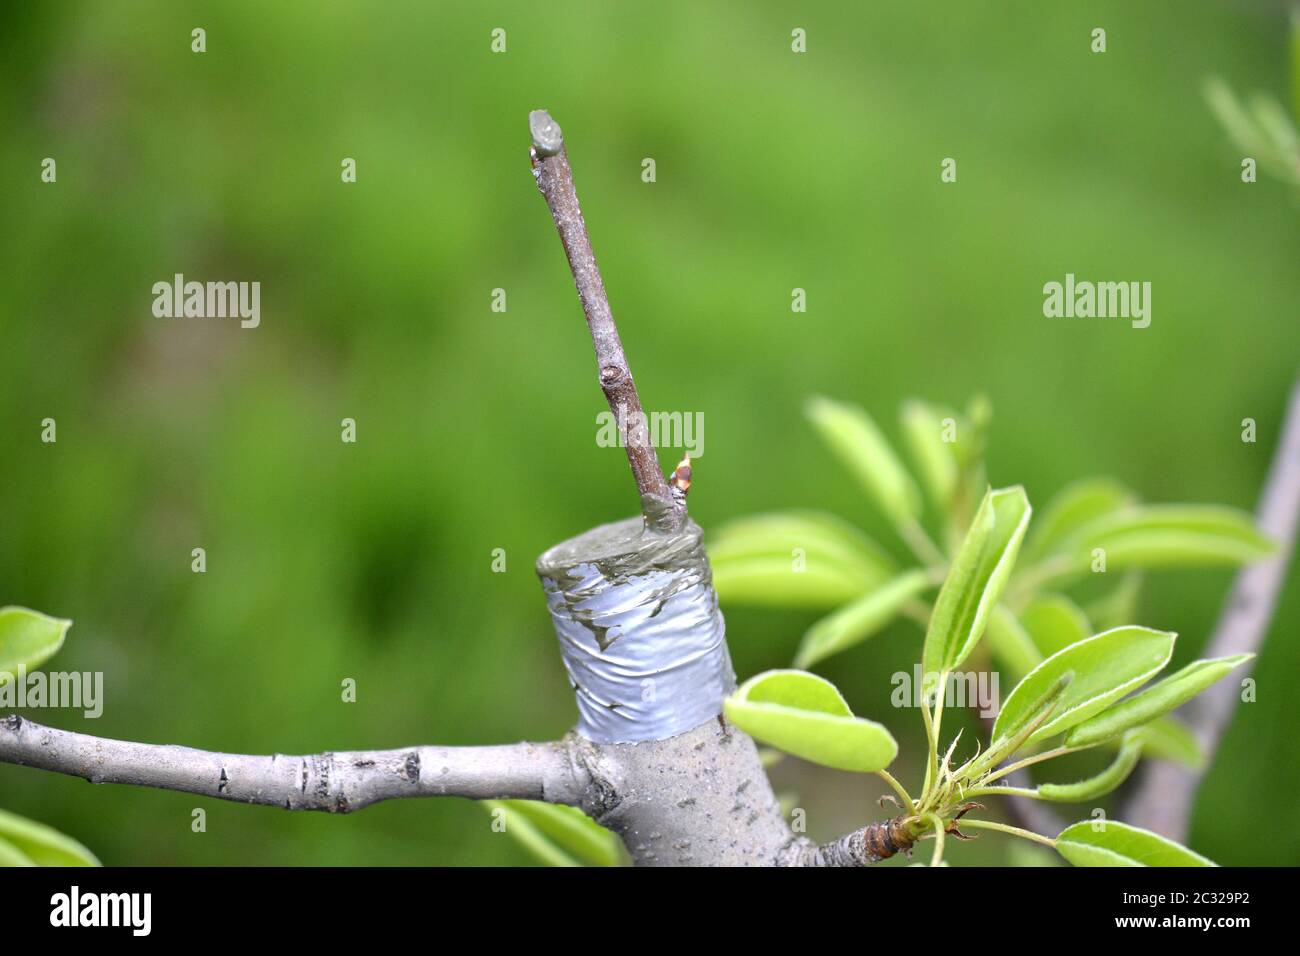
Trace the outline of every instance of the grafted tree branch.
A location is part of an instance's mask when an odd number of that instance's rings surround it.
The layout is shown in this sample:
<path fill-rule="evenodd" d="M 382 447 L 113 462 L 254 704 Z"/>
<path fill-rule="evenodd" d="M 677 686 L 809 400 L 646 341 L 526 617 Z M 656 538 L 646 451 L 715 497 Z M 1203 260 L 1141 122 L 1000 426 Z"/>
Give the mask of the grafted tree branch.
<path fill-rule="evenodd" d="M 575 806 L 620 836 L 637 865 L 863 865 L 880 858 L 862 849 L 869 828 L 822 848 L 790 831 L 751 739 L 721 719 L 721 701 L 697 727 L 659 739 L 622 738 L 599 744 L 573 731 L 560 742 L 486 747 L 413 747 L 396 750 L 328 753 L 305 756 L 249 756 L 113 740 L 52 729 L 12 716 L 0 720 L 0 761 L 81 777 L 93 783 L 124 783 L 295 810 L 352 811 L 382 800 L 407 797 L 525 798 Z M 640 495 L 646 529 L 676 533 L 685 525 L 685 496 L 690 484 L 689 461 L 678 468 L 670 491 L 644 425 L 644 415 L 614 321 L 578 203 L 560 129 L 544 110 L 530 115 L 532 172 L 554 218 L 576 283 L 596 353 L 600 382 L 612 412 L 626 426 L 625 446 Z M 636 634 L 622 633 L 619 653 Z M 666 535 L 652 535 L 661 549 Z M 724 645 L 721 657 L 730 675 Z"/>
<path fill-rule="evenodd" d="M 285 809 L 350 812 L 383 800 L 408 797 L 459 796 L 473 799 L 524 798 L 580 806 L 590 781 L 572 741 L 475 747 L 420 746 L 393 750 L 326 753 L 302 756 L 226 754 L 172 745 L 156 745 L 108 739 L 50 728 L 14 715 L 0 719 L 0 761 L 81 777 L 92 783 L 118 783 L 180 791 L 237 802 L 277 806 Z"/>
<path fill-rule="evenodd" d="M 644 422 L 642 406 L 612 313 L 577 197 L 561 129 L 546 110 L 536 110 L 529 117 L 532 144 L 530 155 L 534 177 L 554 220 L 572 272 L 595 349 L 601 387 L 620 430 L 626 421 L 625 448 L 642 502 L 642 510 L 648 526 L 660 530 L 674 531 L 681 525 L 683 508 L 672 497 Z"/>
<path fill-rule="evenodd" d="M 1300 380 L 1292 388 L 1279 441 L 1260 500 L 1257 516 L 1259 529 L 1279 544 L 1277 552 L 1266 560 L 1249 565 L 1239 573 L 1207 647 L 1204 657 L 1219 657 L 1257 651 L 1266 636 L 1293 551 L 1300 512 Z M 1205 770 L 1193 770 L 1167 762 L 1151 762 L 1145 769 L 1123 810 L 1123 819 L 1180 841 L 1186 840 L 1195 793 Z M 1240 680 L 1221 681 L 1187 704 L 1184 715 L 1205 755 L 1207 769 L 1238 702 Z"/>

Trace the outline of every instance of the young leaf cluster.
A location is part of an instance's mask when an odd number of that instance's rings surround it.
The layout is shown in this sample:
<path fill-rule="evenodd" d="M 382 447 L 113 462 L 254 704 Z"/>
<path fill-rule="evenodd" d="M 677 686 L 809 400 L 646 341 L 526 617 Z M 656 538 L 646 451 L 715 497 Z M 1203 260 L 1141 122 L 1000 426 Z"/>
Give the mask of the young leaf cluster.
<path fill-rule="evenodd" d="M 795 653 L 795 670 L 768 671 L 749 680 L 726 702 L 726 717 L 753 737 L 789 754 L 841 769 L 880 773 L 897 796 L 905 834 L 936 839 L 934 862 L 941 861 L 944 834 L 966 837 L 960 827 L 1006 832 L 1055 847 L 1075 865 L 1185 865 L 1206 860 L 1153 834 L 1114 822 L 1088 821 L 1051 838 L 969 815 L 985 808 L 976 799 L 1008 794 L 1074 804 L 1099 798 L 1120 786 L 1144 755 L 1196 764 L 1202 758 L 1190 733 L 1166 715 L 1249 659 L 1251 654 L 1196 662 L 1153 684 L 1172 657 L 1176 634 L 1128 623 L 1135 617 L 1140 572 L 1148 569 L 1241 564 L 1266 556 L 1272 547 L 1243 512 L 1212 505 L 1142 505 L 1131 491 L 1107 477 L 1076 483 L 1055 496 L 1031 530 L 1032 509 L 1023 487 L 987 488 L 983 460 L 988 404 L 977 400 L 963 415 L 916 401 L 905 402 L 899 423 L 921 482 L 917 483 L 864 409 L 819 397 L 807 406 L 814 428 L 857 480 L 871 503 L 888 519 L 910 558 L 901 559 L 840 518 L 817 513 L 788 512 L 741 519 L 724 528 L 710 550 L 716 585 L 724 602 L 824 608 L 831 612 L 809 628 Z M 925 777 L 915 798 L 886 770 L 898 747 L 881 724 L 854 715 L 834 685 L 803 670 L 872 636 L 901 615 L 924 624 L 922 713 L 928 746 Z M 942 746 L 942 718 L 949 678 L 961 667 L 988 667 L 990 660 L 1017 683 L 1003 701 L 985 747 L 956 764 L 957 738 Z M 1104 770 L 1087 779 L 1013 788 L 1004 780 L 1015 771 L 1094 747 L 1115 752 Z M 1090 575 L 1119 572 L 1120 583 L 1085 608 L 1067 592 Z M 919 486 L 924 486 L 931 511 L 928 529 Z"/>

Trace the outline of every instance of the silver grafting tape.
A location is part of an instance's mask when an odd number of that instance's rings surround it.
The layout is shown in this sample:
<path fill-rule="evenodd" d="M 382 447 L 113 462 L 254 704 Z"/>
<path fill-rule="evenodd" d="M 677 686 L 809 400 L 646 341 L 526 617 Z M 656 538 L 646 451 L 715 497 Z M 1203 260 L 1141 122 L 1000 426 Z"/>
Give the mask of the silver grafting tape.
<path fill-rule="evenodd" d="M 548 550 L 536 562 L 579 711 L 578 732 L 598 743 L 662 740 L 685 732 L 721 714 L 723 698 L 736 687 L 700 527 L 690 520 L 675 534 L 646 532 L 640 517 L 597 528 Z"/>

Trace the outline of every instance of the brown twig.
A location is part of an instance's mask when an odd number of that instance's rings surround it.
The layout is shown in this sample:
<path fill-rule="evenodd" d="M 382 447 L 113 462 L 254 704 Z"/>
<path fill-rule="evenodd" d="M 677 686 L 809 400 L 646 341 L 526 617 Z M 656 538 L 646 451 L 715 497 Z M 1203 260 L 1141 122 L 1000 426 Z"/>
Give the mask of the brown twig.
<path fill-rule="evenodd" d="M 1277 543 L 1277 551 L 1271 558 L 1248 566 L 1239 573 L 1206 650 L 1204 657 L 1219 657 L 1257 651 L 1266 636 L 1294 545 L 1300 508 L 1300 381 L 1293 386 L 1280 438 L 1261 497 L 1257 515 L 1259 529 Z M 1122 819 L 1181 841 L 1186 839 L 1194 795 L 1205 770 L 1191 770 L 1169 762 L 1152 762 L 1147 766 L 1123 810 Z M 1239 679 L 1217 683 L 1187 705 L 1184 714 L 1205 755 L 1207 768 L 1235 710 L 1240 688 Z"/>
<path fill-rule="evenodd" d="M 560 127 L 544 109 L 530 112 L 529 121 L 532 144 L 530 155 L 534 177 L 554 220 L 572 272 L 591 335 L 599 368 L 599 382 L 618 425 L 641 499 L 647 527 L 670 532 L 679 527 L 684 515 L 684 505 L 673 499 L 646 428 L 643 410 L 616 326 L 580 208 Z"/>

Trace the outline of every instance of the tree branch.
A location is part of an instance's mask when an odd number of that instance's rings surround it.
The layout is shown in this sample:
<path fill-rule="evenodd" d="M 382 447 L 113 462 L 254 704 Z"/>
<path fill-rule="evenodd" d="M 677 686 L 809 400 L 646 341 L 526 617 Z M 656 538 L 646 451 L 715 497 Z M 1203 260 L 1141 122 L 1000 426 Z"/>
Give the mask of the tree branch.
<path fill-rule="evenodd" d="M 661 741 L 597 745 L 573 733 L 558 742 L 476 747 L 413 747 L 394 750 L 326 753 L 306 756 L 248 756 L 114 740 L 53 729 L 13 715 L 0 719 L 0 761 L 76 776 L 94 783 L 116 783 L 179 791 L 212 798 L 291 809 L 347 813 L 390 798 L 457 796 L 473 799 L 530 799 L 575 806 L 621 837 L 637 865 L 864 866 L 904 848 L 897 820 L 872 824 L 822 848 L 790 832 L 760 762 L 753 741 L 734 727 L 712 720 L 686 733 Z"/>
<path fill-rule="evenodd" d="M 572 272 L 595 349 L 601 387 L 623 437 L 626 452 L 642 501 L 642 510 L 649 527 L 670 532 L 680 526 L 684 509 L 672 497 L 649 437 L 639 396 L 626 358 L 580 208 L 560 127 L 544 109 L 531 112 L 529 120 L 532 143 L 530 154 L 533 174 L 554 220 Z"/>
<path fill-rule="evenodd" d="M 521 798 L 576 805 L 581 803 L 590 780 L 580 761 L 574 760 L 570 741 L 475 747 L 414 747 L 395 750 L 327 753 L 304 756 L 256 756 L 210 752 L 172 745 L 154 745 L 107 739 L 49 728 L 14 715 L 0 719 L 0 761 L 81 777 L 92 783 L 118 783 L 180 791 L 237 802 L 341 813 L 357 810 L 383 800 L 408 797 L 459 796 L 472 799 Z"/>
<path fill-rule="evenodd" d="M 889 858 L 901 851 L 909 856 L 916 838 L 902 816 L 890 820 L 874 822 L 829 843 L 818 846 L 809 844 L 801 848 L 792 865 L 814 867 L 865 867 Z"/>
<path fill-rule="evenodd" d="M 1238 575 L 1203 657 L 1218 657 L 1258 651 L 1267 633 L 1295 543 L 1300 504 L 1300 380 L 1292 388 L 1278 448 L 1274 455 L 1259 504 L 1257 519 L 1260 530 L 1276 542 L 1279 550 L 1269 559 L 1247 566 Z M 1195 771 L 1167 762 L 1150 762 L 1125 806 L 1123 819 L 1180 841 L 1185 840 L 1190 821 L 1193 798 L 1206 768 Z M 1209 766 L 1238 701 L 1239 681 L 1221 681 L 1187 704 L 1184 714 L 1206 756 L 1205 767 Z"/>
<path fill-rule="evenodd" d="M 887 858 L 876 855 L 869 847 L 866 841 L 866 828 L 862 828 L 824 845 L 808 848 L 794 865 L 812 867 L 866 867 Z"/>

